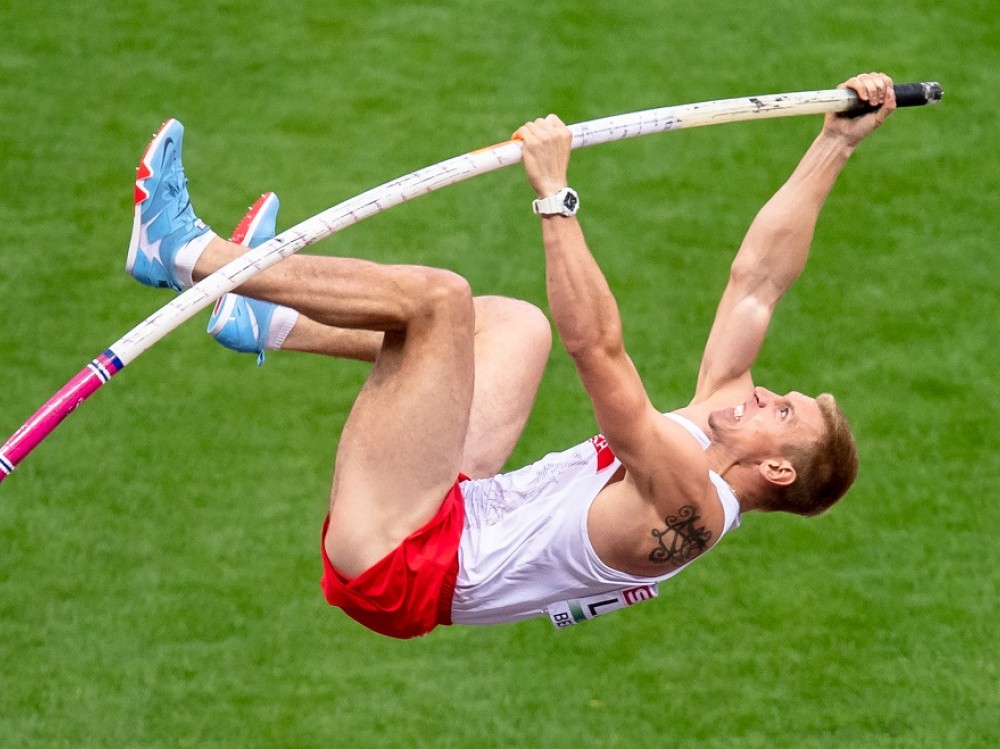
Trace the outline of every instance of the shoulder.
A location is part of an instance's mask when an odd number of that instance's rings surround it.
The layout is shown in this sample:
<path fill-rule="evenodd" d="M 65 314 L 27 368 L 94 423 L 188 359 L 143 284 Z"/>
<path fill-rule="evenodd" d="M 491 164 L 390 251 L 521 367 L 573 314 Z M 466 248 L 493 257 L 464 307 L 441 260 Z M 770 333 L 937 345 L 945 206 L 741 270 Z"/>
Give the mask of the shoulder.
<path fill-rule="evenodd" d="M 681 512 L 693 512 L 713 525 L 723 525 L 724 515 L 710 475 L 710 465 L 706 449 L 708 445 L 705 420 L 696 414 L 695 420 L 678 412 L 674 414 L 658 414 L 636 431 L 642 433 L 642 449 L 635 449 L 627 456 L 617 455 L 626 469 L 626 481 L 611 493 L 620 495 L 625 492 L 631 495 L 629 501 L 622 501 L 625 497 L 617 496 L 612 513 L 623 514 L 642 508 L 642 514 L 661 518 Z"/>
<path fill-rule="evenodd" d="M 680 482 L 642 487 L 637 484 L 633 474 L 627 473 L 623 480 L 604 489 L 592 505 L 588 521 L 588 531 L 592 545 L 599 558 L 610 567 L 629 574 L 650 577 L 661 577 L 680 569 L 711 548 L 724 535 L 726 527 L 726 513 L 709 475 L 708 467 L 691 460 L 691 474 Z"/>
<path fill-rule="evenodd" d="M 712 546 L 723 534 L 727 525 L 727 511 L 715 483 L 706 451 L 708 444 L 708 407 L 674 411 L 672 417 L 682 417 L 679 421 L 667 417 L 663 419 L 668 428 L 683 437 L 677 437 L 678 446 L 684 445 L 674 457 L 674 468 L 663 483 L 651 486 L 643 494 L 659 526 L 650 531 L 651 536 L 660 540 L 668 536 L 683 547 L 675 559 L 665 561 L 685 563 Z M 657 546 L 656 552 L 663 551 Z"/>
<path fill-rule="evenodd" d="M 638 493 L 657 518 L 679 518 L 705 522 L 715 538 L 725 522 L 725 513 L 711 478 L 710 463 L 705 451 L 707 438 L 704 426 L 697 421 L 688 419 L 698 429 L 692 429 L 665 415 L 661 428 L 664 434 L 669 435 L 657 464 L 642 472 L 630 471 L 630 478 Z"/>

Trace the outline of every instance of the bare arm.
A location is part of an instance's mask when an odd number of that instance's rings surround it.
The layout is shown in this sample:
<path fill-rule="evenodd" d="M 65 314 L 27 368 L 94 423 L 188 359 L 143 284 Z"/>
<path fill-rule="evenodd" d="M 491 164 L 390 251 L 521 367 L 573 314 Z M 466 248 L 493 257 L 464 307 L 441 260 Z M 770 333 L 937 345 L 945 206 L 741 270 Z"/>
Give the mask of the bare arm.
<path fill-rule="evenodd" d="M 642 496 L 660 506 L 665 496 L 678 503 L 699 501 L 707 483 L 707 463 L 701 450 L 679 427 L 664 419 L 652 404 L 637 371 L 625 349 L 618 306 L 604 276 L 588 248 L 576 217 L 551 216 L 542 218 L 542 231 L 546 260 L 546 288 L 553 321 L 592 402 L 599 427 L 630 474 Z M 551 195 L 565 187 L 572 134 L 554 115 L 526 125 L 515 134 L 524 141 L 524 162 L 529 181 L 539 197 Z"/>
<path fill-rule="evenodd" d="M 750 386 L 750 369 L 761 349 L 775 306 L 804 268 L 820 211 L 839 174 L 860 141 L 882 124 L 896 106 L 891 78 L 875 73 L 855 76 L 840 86 L 856 89 L 861 99 L 882 107 L 874 112 L 854 119 L 836 115 L 827 115 L 822 130 L 789 178 L 760 211 L 751 225 L 732 264 L 729 281 L 721 299 L 703 356 L 693 403 L 701 402 L 731 385 Z"/>

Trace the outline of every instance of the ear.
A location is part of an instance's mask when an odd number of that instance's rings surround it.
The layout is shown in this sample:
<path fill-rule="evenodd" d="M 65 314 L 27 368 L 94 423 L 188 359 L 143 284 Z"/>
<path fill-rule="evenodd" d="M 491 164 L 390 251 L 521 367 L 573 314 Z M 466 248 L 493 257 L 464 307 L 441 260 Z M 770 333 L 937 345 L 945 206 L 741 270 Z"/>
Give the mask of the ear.
<path fill-rule="evenodd" d="M 797 475 L 795 469 L 787 459 L 779 458 L 767 458 L 758 465 L 758 470 L 766 481 L 777 486 L 787 486 L 791 484 L 795 481 Z"/>

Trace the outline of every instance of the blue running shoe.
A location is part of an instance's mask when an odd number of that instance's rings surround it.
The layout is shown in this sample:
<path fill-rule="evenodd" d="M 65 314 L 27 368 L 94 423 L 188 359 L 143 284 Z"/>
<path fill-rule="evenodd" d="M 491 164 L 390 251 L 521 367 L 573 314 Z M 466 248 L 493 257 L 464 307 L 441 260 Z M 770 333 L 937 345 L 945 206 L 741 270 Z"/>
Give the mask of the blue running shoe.
<path fill-rule="evenodd" d="M 175 263 L 178 250 L 210 231 L 209 227 L 196 217 L 189 198 L 181 157 L 184 128 L 178 120 L 170 119 L 163 124 L 145 151 L 138 167 L 135 185 L 135 208 L 133 229 L 126 264 L 126 271 L 141 283 L 154 287 L 182 289 L 182 284 L 178 279 Z"/>
<path fill-rule="evenodd" d="M 258 354 L 258 366 L 262 364 L 272 316 L 277 308 L 276 304 L 257 300 L 233 293 L 227 293 L 217 301 L 208 323 L 207 332 L 222 345 L 238 352 Z M 253 248 L 273 238 L 276 233 L 276 217 L 280 202 L 274 193 L 268 192 L 261 196 L 247 212 L 232 235 L 231 241 Z"/>

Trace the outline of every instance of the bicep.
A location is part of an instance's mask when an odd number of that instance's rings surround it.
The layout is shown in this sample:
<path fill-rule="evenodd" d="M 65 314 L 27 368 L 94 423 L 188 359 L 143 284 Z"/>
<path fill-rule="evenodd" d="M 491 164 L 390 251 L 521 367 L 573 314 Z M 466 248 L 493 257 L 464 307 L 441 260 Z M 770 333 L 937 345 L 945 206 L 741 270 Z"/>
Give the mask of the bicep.
<path fill-rule="evenodd" d="M 703 355 L 699 371 L 695 397 L 695 401 L 703 400 L 732 383 L 749 378 L 750 370 L 762 347 L 779 295 L 776 290 L 765 280 L 743 277 L 733 273 L 719 304 Z"/>

